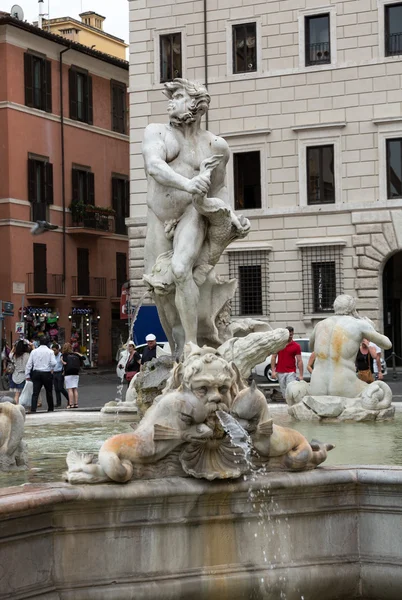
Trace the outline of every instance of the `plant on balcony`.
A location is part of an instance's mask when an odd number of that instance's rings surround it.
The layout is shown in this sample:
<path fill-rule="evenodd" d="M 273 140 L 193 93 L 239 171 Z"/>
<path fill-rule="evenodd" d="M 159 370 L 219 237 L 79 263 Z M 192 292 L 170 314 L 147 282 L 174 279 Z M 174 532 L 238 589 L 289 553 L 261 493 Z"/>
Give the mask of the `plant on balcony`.
<path fill-rule="evenodd" d="M 74 223 L 79 223 L 83 221 L 86 216 L 93 216 L 97 215 L 102 216 L 115 216 L 115 210 L 110 207 L 103 207 L 87 204 L 81 201 L 73 201 L 70 205 L 70 210 L 72 217 Z"/>
<path fill-rule="evenodd" d="M 78 223 L 82 221 L 86 213 L 86 205 L 81 201 L 75 201 L 73 200 L 70 205 L 69 207 L 72 217 L 72 219 L 74 223 Z"/>
<path fill-rule="evenodd" d="M 109 216 L 113 216 L 115 215 L 115 211 L 113 208 L 109 207 L 103 207 L 91 205 L 86 205 L 86 213 L 95 213 L 100 215 Z"/>

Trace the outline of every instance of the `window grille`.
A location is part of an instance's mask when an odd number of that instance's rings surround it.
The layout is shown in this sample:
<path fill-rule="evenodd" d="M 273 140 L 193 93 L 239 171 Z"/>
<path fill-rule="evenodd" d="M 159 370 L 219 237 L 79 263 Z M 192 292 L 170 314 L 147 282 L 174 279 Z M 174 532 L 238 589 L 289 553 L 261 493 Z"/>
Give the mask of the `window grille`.
<path fill-rule="evenodd" d="M 268 256 L 268 251 L 264 250 L 258 251 L 229 252 L 229 275 L 231 279 L 234 278 L 238 281 L 238 286 L 232 302 L 232 316 L 249 315 L 258 315 L 268 316 L 268 277 L 269 273 Z"/>
<path fill-rule="evenodd" d="M 256 23 L 249 23 L 245 24 L 235 25 L 232 27 L 233 47 L 233 73 L 239 73 L 252 72 L 257 70 L 256 28 Z"/>
<path fill-rule="evenodd" d="M 324 313 L 333 311 L 333 302 L 338 295 L 343 293 L 343 259 L 342 248 L 339 246 L 317 246 L 313 247 L 302 248 L 303 297 L 304 314 Z"/>
<path fill-rule="evenodd" d="M 402 55 L 402 3 L 399 3 L 385 6 L 385 55 L 388 56 Z"/>
<path fill-rule="evenodd" d="M 328 14 L 305 17 L 305 62 L 306 66 L 325 64 L 331 63 L 330 32 L 330 15 Z"/>
<path fill-rule="evenodd" d="M 160 36 L 160 82 L 166 82 L 176 78 L 182 77 L 182 46 L 181 33 L 173 33 Z"/>

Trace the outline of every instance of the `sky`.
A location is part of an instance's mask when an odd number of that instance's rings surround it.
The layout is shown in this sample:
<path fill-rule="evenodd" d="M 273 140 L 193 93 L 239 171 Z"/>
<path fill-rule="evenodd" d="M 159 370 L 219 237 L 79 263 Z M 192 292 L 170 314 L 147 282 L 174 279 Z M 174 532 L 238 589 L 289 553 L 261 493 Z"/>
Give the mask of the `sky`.
<path fill-rule="evenodd" d="M 69 16 L 80 20 L 79 13 L 91 10 L 93 10 L 105 17 L 104 28 L 105 32 L 121 38 L 128 44 L 129 22 L 128 18 L 129 4 L 128 0 L 67 0 L 44 0 L 44 12 L 47 13 L 49 5 L 50 18 Z M 15 4 L 21 6 L 24 12 L 24 20 L 31 22 L 36 21 L 38 17 L 38 4 L 37 0 L 0 0 L 0 10 L 10 12 L 11 7 Z"/>

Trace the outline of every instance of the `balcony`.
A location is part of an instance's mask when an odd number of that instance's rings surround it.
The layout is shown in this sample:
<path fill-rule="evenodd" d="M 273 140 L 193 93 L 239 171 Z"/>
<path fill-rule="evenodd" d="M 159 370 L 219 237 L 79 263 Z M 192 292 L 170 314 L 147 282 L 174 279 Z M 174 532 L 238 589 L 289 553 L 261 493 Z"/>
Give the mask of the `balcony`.
<path fill-rule="evenodd" d="M 111 235 L 115 229 L 115 212 L 113 209 L 106 207 L 99 207 L 88 204 L 84 204 L 80 202 L 75 202 L 70 205 L 72 220 L 72 226 L 67 228 L 67 233 L 75 235 L 79 235 L 83 233 L 93 235 L 102 236 L 102 237 Z"/>
<path fill-rule="evenodd" d="M 390 34 L 386 35 L 386 56 L 393 56 L 402 54 L 402 32 L 400 33 Z"/>
<path fill-rule="evenodd" d="M 306 45 L 306 66 L 318 65 L 323 64 L 331 64 L 330 43 L 328 42 L 324 42 L 322 43 L 318 43 Z"/>
<path fill-rule="evenodd" d="M 45 272 L 41 272 L 37 273 L 27 273 L 28 278 L 27 297 L 30 298 L 51 298 L 60 297 L 65 295 L 65 286 L 62 274 L 48 274 Z"/>
<path fill-rule="evenodd" d="M 107 297 L 106 288 L 106 277 L 98 277 L 80 278 L 76 276 L 72 276 L 72 299 L 76 300 L 85 299 L 91 299 L 105 298 Z"/>

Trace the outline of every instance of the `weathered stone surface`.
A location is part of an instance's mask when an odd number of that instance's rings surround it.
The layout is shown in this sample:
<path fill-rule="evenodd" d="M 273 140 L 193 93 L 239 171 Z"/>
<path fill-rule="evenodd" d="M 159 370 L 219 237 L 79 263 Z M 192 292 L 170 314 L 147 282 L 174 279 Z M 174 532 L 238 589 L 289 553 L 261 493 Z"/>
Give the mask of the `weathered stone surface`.
<path fill-rule="evenodd" d="M 0 471 L 10 471 L 23 469 L 27 468 L 28 459 L 25 442 L 23 440 L 25 417 L 25 410 L 23 406 L 14 404 L 3 399 L 0 405 Z"/>
<path fill-rule="evenodd" d="M 278 600 L 281 596 L 294 600 L 335 600 L 359 597 L 358 589 L 371 590 L 365 597 L 398 600 L 402 584 L 402 542 L 400 533 L 400 504 L 402 477 L 401 468 L 324 468 L 298 474 L 273 473 L 244 480 L 214 482 L 178 477 L 156 481 L 133 482 L 126 485 L 74 486 L 62 483 L 26 485 L 3 491 L 1 498 L 0 550 L 1 564 L 7 565 L 0 592 L 1 599 L 127 600 L 137 598 L 144 600 L 215 600 L 263 598 L 267 600 Z"/>
<path fill-rule="evenodd" d="M 382 233 L 378 234 L 374 234 L 371 236 L 372 240 L 372 249 L 373 251 L 377 250 L 382 256 L 386 256 L 390 254 L 391 250 L 390 245 L 389 247 L 388 241 Z"/>
<path fill-rule="evenodd" d="M 288 410 L 288 414 L 295 419 L 299 421 L 320 421 L 321 417 L 315 413 L 310 409 L 302 402 L 289 406 Z"/>
<path fill-rule="evenodd" d="M 372 270 L 378 272 L 379 270 L 380 262 L 376 260 L 370 258 L 366 256 L 359 256 L 359 267 L 363 269 L 367 269 Z"/>
<path fill-rule="evenodd" d="M 389 419 L 393 419 L 395 414 L 395 406 L 391 406 L 378 412 L 376 420 L 379 421 L 387 420 Z"/>
<path fill-rule="evenodd" d="M 106 404 L 101 410 L 102 413 L 109 414 L 132 414 L 134 415 L 138 413 L 138 406 L 134 403 L 124 401 L 118 402 L 113 402 L 113 401 Z"/>
<path fill-rule="evenodd" d="M 365 255 L 372 259 L 377 260 L 381 263 L 385 255 L 387 255 L 387 252 L 382 252 L 377 250 L 373 247 L 372 246 L 370 246 L 365 247 Z"/>
<path fill-rule="evenodd" d="M 358 422 L 365 421 L 375 421 L 377 416 L 377 411 L 371 411 L 363 409 L 360 405 L 355 407 L 350 407 L 345 409 L 337 418 L 341 421 L 354 421 Z"/>
<path fill-rule="evenodd" d="M 383 225 L 380 223 L 371 223 L 369 224 L 357 224 L 356 227 L 356 234 L 360 234 L 381 233 L 383 229 Z"/>
<path fill-rule="evenodd" d="M 390 211 L 386 210 L 367 210 L 365 211 L 360 211 L 352 212 L 352 223 L 358 225 L 356 224 L 361 224 L 374 223 L 372 224 L 387 222 L 391 221 Z"/>
<path fill-rule="evenodd" d="M 321 417 L 337 417 L 344 409 L 344 402 L 342 397 L 334 396 L 306 396 L 303 400 L 304 403 L 317 414 Z"/>
<path fill-rule="evenodd" d="M 355 246 L 361 246 L 370 245 L 370 236 L 371 235 L 368 234 L 364 235 L 353 235 L 352 238 L 352 245 Z"/>

